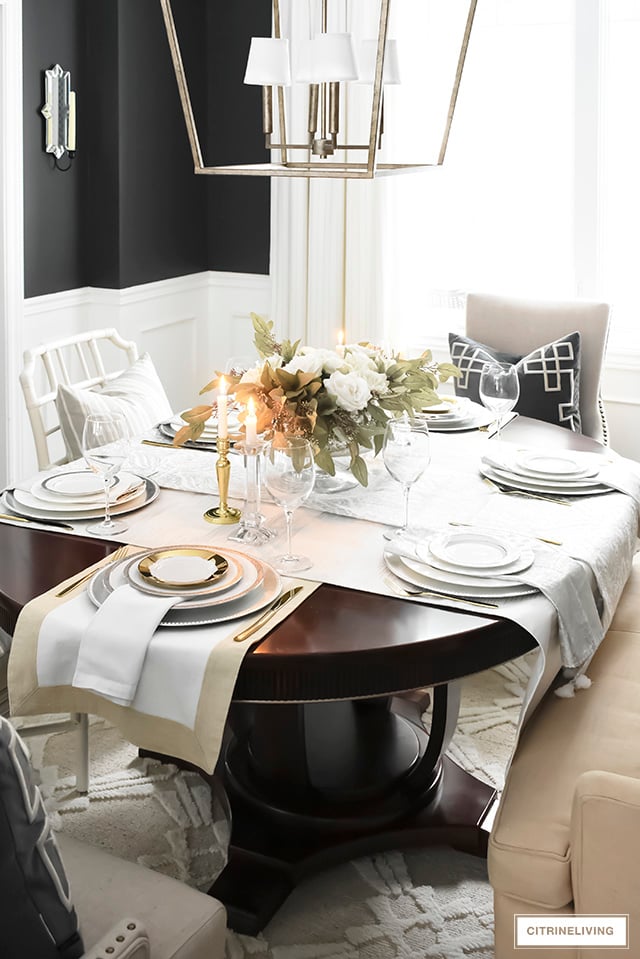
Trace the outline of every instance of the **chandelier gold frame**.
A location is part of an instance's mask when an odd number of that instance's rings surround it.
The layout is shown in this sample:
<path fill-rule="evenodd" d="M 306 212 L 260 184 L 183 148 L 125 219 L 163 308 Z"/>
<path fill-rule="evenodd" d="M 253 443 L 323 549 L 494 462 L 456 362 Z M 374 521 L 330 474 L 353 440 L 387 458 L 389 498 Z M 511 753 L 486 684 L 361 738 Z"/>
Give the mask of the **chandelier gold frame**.
<path fill-rule="evenodd" d="M 380 15 L 368 143 L 339 145 L 339 151 L 367 150 L 366 162 L 345 162 L 327 159 L 302 161 L 291 159 L 290 150 L 311 150 L 310 144 L 296 144 L 287 142 L 284 89 L 279 85 L 277 91 L 277 105 L 281 143 L 268 143 L 268 148 L 280 154 L 279 162 L 210 166 L 204 164 L 171 4 L 171 0 L 160 0 L 169 45 L 196 175 L 236 175 L 320 178 L 351 178 L 366 179 L 422 170 L 441 165 L 444 161 L 477 4 L 477 0 L 471 0 L 461 45 L 438 158 L 435 163 L 378 163 L 377 156 L 381 141 L 384 61 L 391 0 L 380 0 Z M 273 19 L 274 37 L 281 39 L 280 0 L 273 0 Z"/>

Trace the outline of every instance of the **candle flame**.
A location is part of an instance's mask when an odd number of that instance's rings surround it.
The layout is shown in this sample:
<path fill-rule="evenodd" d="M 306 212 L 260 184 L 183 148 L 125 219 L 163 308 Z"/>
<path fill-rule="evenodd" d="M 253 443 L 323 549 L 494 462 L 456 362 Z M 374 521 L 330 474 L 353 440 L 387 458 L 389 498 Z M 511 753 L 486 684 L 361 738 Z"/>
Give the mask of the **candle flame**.
<path fill-rule="evenodd" d="M 256 410 L 254 398 L 250 396 L 247 403 L 247 415 L 253 417 L 256 415 Z"/>
<path fill-rule="evenodd" d="M 228 384 L 224 376 L 221 376 L 219 382 L 218 388 L 220 395 L 226 395 L 228 388 Z"/>
<path fill-rule="evenodd" d="M 345 336 L 344 329 L 340 329 L 338 333 L 338 341 L 337 345 L 340 347 L 344 346 Z"/>

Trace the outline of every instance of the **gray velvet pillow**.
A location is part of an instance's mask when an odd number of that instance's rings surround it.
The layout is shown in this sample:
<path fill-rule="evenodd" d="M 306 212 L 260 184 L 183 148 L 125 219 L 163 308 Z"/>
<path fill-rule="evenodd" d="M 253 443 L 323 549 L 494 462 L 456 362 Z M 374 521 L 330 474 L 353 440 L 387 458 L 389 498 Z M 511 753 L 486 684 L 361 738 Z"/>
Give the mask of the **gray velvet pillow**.
<path fill-rule="evenodd" d="M 24 745 L 12 725 L 0 716 L 0 956 L 4 959 L 80 959 L 84 953 L 84 946 L 78 930 L 78 920 L 70 898 L 70 891 L 64 868 Z"/>

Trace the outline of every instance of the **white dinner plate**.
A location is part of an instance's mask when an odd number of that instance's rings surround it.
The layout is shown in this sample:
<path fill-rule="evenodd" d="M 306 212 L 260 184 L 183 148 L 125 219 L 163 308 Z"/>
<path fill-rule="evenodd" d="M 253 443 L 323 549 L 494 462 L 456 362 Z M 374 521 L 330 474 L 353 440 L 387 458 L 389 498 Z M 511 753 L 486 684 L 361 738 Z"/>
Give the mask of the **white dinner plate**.
<path fill-rule="evenodd" d="M 502 583 L 492 586 L 488 580 L 484 579 L 474 584 L 471 577 L 456 576 L 456 574 L 446 574 L 439 570 L 430 570 L 427 574 L 424 565 L 385 551 L 384 560 L 388 568 L 397 576 L 411 585 L 427 590 L 444 593 L 461 598 L 490 600 L 512 598 L 533 594 L 538 591 L 534 588 L 517 582 L 512 585 Z"/>
<path fill-rule="evenodd" d="M 61 496 L 74 499 L 86 497 L 95 497 L 101 494 L 104 495 L 104 483 L 102 477 L 89 470 L 72 470 L 48 476 L 33 485 L 41 487 L 45 491 L 55 494 L 58 501 Z M 124 489 L 123 479 L 121 475 L 112 476 L 109 486 L 112 491 L 116 488 Z"/>
<path fill-rule="evenodd" d="M 71 509 L 75 510 L 90 509 L 104 506 L 104 490 L 102 481 L 99 477 L 100 489 L 99 494 L 73 496 L 69 494 L 57 494 L 50 486 L 48 481 L 57 479 L 57 476 L 51 476 L 33 484 L 29 492 L 31 496 L 37 503 L 32 500 L 28 502 L 20 499 L 20 492 L 27 492 L 16 489 L 17 498 L 25 505 L 33 505 L 37 508 L 59 509 L 63 511 Z M 115 477 L 115 482 L 110 486 L 109 497 L 111 505 L 120 502 L 125 502 L 141 492 L 145 481 L 142 477 L 126 472 L 122 472 Z M 60 478 L 67 476 L 72 477 L 71 473 L 60 474 Z M 84 472 L 74 474 L 79 477 L 86 476 Z"/>
<path fill-rule="evenodd" d="M 518 558 L 498 569 L 473 566 L 467 568 L 449 563 L 433 555 L 429 548 L 429 543 L 418 543 L 415 547 L 417 558 L 430 567 L 452 573 L 467 573 L 472 576 L 484 578 L 521 572 L 527 569 L 533 564 L 535 557 L 533 550 L 529 548 L 522 549 Z"/>
<path fill-rule="evenodd" d="M 520 558 L 521 549 L 503 537 L 480 531 L 468 530 L 470 531 L 448 532 L 432 538 L 428 544 L 428 551 L 437 559 L 444 561 L 450 566 L 465 570 L 482 569 L 498 570 L 513 563 Z"/>
<path fill-rule="evenodd" d="M 232 550 L 225 550 L 220 553 L 238 565 L 240 574 L 228 590 L 222 592 L 212 591 L 197 594 L 190 589 L 181 594 L 179 590 L 164 590 L 147 581 L 138 570 L 139 562 L 155 550 L 148 550 L 128 562 L 125 568 L 125 574 L 130 584 L 140 591 L 151 595 L 170 596 L 181 596 L 174 609 L 182 608 L 207 607 L 231 602 L 249 593 L 261 585 L 265 572 L 265 564 L 249 555 Z"/>
<path fill-rule="evenodd" d="M 262 563 L 264 570 L 264 578 L 261 584 L 250 593 L 224 605 L 200 608 L 191 603 L 181 608 L 171 608 L 160 622 L 159 626 L 189 626 L 208 625 L 238 619 L 259 611 L 273 602 L 281 593 L 281 581 L 277 572 L 268 564 Z M 124 570 L 131 557 L 99 570 L 89 583 L 86 593 L 98 608 L 117 587 L 128 583 Z"/>
<path fill-rule="evenodd" d="M 566 497 L 599 495 L 614 492 L 612 488 L 602 485 L 584 486 L 580 487 L 549 483 L 544 486 L 530 482 L 524 478 L 507 478 L 504 474 L 481 462 L 480 469 L 481 474 L 498 484 L 512 489 L 535 493 L 542 495 L 548 494 Z"/>
<path fill-rule="evenodd" d="M 589 462 L 582 461 L 584 467 L 577 473 L 558 473 L 530 470 L 519 462 L 517 456 L 510 451 L 497 449 L 489 455 L 484 455 L 483 460 L 490 466 L 495 469 L 505 470 L 516 476 L 528 478 L 534 481 L 574 484 L 589 482 L 598 482 L 597 477 L 601 468 L 601 464 L 593 461 Z"/>
<path fill-rule="evenodd" d="M 522 481 L 543 491 L 548 490 L 551 486 L 554 489 L 561 488 L 568 491 L 575 490 L 587 490 L 602 485 L 597 477 L 591 478 L 587 476 L 580 479 L 570 479 L 562 477 L 557 479 L 536 477 L 525 475 L 515 471 L 489 463 L 485 459 L 482 464 L 486 465 L 496 473 L 514 482 L 520 482 Z"/>
<path fill-rule="evenodd" d="M 515 465 L 529 473 L 554 477 L 578 477 L 589 473 L 590 468 L 580 461 L 576 456 L 566 452 L 551 452 L 530 451 L 516 453 Z"/>
<path fill-rule="evenodd" d="M 22 504 L 16 498 L 17 491 L 6 490 L 4 494 L 3 502 L 12 512 L 29 519 L 40 520 L 85 520 L 102 517 L 104 513 L 104 508 L 96 504 L 90 509 L 77 509 L 71 506 L 65 511 L 50 509 L 40 502 L 37 507 Z M 147 478 L 142 491 L 127 502 L 115 504 L 111 509 L 112 515 L 129 513 L 144 507 L 157 498 L 159 491 L 159 486 L 154 480 Z"/>
<path fill-rule="evenodd" d="M 427 420 L 430 432 L 461 432 L 487 426 L 495 421 L 495 415 L 484 407 L 467 399 L 466 403 L 464 416 L 456 420 L 452 420 L 447 417 L 439 421 L 436 417 L 432 417 Z"/>

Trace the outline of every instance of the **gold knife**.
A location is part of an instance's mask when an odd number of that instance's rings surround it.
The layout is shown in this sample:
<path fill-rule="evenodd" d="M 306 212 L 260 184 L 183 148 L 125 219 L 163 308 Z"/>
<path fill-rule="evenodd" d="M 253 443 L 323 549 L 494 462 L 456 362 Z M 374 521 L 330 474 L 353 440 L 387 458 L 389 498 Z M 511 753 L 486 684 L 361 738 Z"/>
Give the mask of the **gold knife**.
<path fill-rule="evenodd" d="M 282 593 L 278 599 L 270 606 L 268 610 L 264 613 L 252 624 L 234 636 L 234 642 L 242 642 L 251 636 L 266 624 L 275 614 L 280 609 L 285 605 L 302 590 L 303 586 L 297 586 Z"/>

